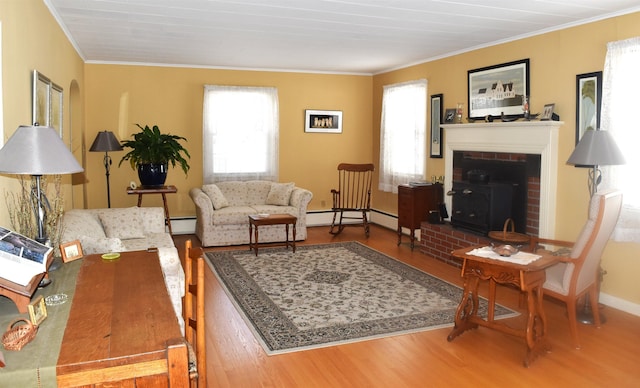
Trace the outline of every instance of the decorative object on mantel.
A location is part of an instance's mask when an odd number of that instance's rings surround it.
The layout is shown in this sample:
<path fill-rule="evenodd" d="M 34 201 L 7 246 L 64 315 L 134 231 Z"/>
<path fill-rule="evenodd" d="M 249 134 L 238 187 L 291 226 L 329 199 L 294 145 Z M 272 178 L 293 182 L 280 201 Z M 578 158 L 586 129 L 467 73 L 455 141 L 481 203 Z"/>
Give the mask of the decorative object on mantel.
<path fill-rule="evenodd" d="M 447 108 L 445 111 L 444 118 L 443 122 L 447 124 L 454 123 L 456 113 L 456 109 L 454 108 Z"/>
<path fill-rule="evenodd" d="M 517 115 L 523 118 L 523 97 L 529 95 L 529 58 L 525 59 L 471 70 L 468 71 L 468 117 L 478 119 L 488 116 L 495 117 Z"/>
<path fill-rule="evenodd" d="M 461 124 L 462 124 L 463 112 L 463 104 L 461 103 L 457 103 L 456 114 L 456 123 Z"/>
<path fill-rule="evenodd" d="M 555 103 L 550 103 L 552 104 L 546 104 L 544 107 L 542 115 L 540 119 L 542 121 L 551 120 L 555 121 L 559 121 L 559 115 L 557 115 L 554 111 L 555 107 Z"/>

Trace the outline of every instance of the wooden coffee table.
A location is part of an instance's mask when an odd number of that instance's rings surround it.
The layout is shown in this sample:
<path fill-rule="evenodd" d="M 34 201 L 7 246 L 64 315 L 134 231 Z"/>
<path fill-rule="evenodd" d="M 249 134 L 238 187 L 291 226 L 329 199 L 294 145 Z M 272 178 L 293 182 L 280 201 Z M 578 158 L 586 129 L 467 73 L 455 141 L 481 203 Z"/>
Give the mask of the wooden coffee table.
<path fill-rule="evenodd" d="M 292 246 L 293 251 L 295 254 L 296 228 L 297 217 L 286 214 L 273 214 L 269 215 L 249 215 L 249 234 L 250 238 L 249 243 L 249 250 L 254 250 L 257 257 L 258 253 L 259 235 L 258 227 L 266 225 L 285 225 L 285 240 L 283 243 L 286 248 Z M 292 224 L 293 228 L 292 233 L 292 242 L 289 242 L 288 235 L 289 237 L 289 224 Z M 255 242 L 253 241 L 255 234 Z"/>

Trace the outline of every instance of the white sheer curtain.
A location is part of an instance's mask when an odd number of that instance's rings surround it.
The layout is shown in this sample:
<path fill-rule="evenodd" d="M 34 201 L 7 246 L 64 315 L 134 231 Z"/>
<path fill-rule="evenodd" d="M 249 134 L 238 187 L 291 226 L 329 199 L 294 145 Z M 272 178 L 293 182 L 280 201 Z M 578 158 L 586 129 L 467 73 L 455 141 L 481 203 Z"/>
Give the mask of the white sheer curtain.
<path fill-rule="evenodd" d="M 379 187 L 381 191 L 397 193 L 398 185 L 424 179 L 426 157 L 426 116 L 427 94 L 427 80 L 422 79 L 398 84 L 384 86 L 382 106 L 380 148 L 380 172 Z"/>
<path fill-rule="evenodd" d="M 203 175 L 204 184 L 218 181 L 241 180 L 278 180 L 279 109 L 277 89 L 269 87 L 250 87 L 205 85 L 203 115 Z"/>
<path fill-rule="evenodd" d="M 601 129 L 610 131 L 624 155 L 627 164 L 620 166 L 603 167 L 603 187 L 611 187 L 621 189 L 623 193 L 623 207 L 620 219 L 612 236 L 613 240 L 640 242 L 640 187 L 638 170 L 640 172 L 640 153 L 637 149 L 640 145 L 640 125 L 635 117 L 638 109 L 638 94 L 640 86 L 640 37 L 608 43 L 607 52 L 603 74 L 603 91 L 601 125 Z"/>

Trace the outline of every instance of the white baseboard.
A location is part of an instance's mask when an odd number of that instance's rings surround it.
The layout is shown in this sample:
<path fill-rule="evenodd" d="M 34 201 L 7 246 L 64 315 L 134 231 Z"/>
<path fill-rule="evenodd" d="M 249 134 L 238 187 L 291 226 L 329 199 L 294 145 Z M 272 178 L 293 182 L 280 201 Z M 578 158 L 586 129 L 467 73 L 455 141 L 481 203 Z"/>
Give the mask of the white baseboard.
<path fill-rule="evenodd" d="M 638 316 L 640 316 L 640 304 L 635 303 L 603 293 L 601 293 L 599 299 L 600 303 L 619 310 Z M 195 218 L 177 218 L 171 220 L 173 234 L 195 234 Z M 370 212 L 370 222 L 387 228 L 393 230 L 397 230 L 397 217 L 395 216 L 375 211 Z M 333 214 L 330 210 L 321 212 L 311 212 L 307 214 L 307 226 L 326 226 L 331 225 Z M 403 228 L 403 233 L 408 235 L 409 231 Z M 416 233 L 416 239 L 420 240 L 420 233 Z M 350 220 L 351 224 L 359 221 Z"/>

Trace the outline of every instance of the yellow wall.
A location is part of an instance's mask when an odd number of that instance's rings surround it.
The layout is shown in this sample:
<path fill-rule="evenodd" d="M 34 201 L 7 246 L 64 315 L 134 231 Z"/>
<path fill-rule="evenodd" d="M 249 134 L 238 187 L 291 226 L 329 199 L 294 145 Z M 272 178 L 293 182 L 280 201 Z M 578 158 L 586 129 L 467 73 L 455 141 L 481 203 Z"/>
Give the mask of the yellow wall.
<path fill-rule="evenodd" d="M 526 58 L 530 58 L 530 79 L 531 113 L 540 112 L 545 104 L 555 103 L 555 111 L 565 123 L 560 132 L 558 157 L 561 162 L 567 160 L 575 146 L 576 75 L 603 70 L 607 43 L 640 35 L 640 13 L 623 16 L 482 49 L 374 76 L 373 83 L 373 153 L 376 163 L 379 157 L 379 136 L 382 89 L 384 85 L 420 78 L 428 79 L 428 94 L 444 93 L 444 107 L 451 108 L 458 102 L 464 102 L 467 110 L 467 70 Z M 561 164 L 558 173 L 556 239 L 574 240 L 585 220 L 589 197 L 587 187 L 587 170 Z M 603 258 L 602 266 L 607 272 L 602 285 L 602 292 L 636 303 L 640 303 L 640 283 L 634 280 L 634 274 L 640 272 L 640 245 L 610 242 Z M 396 215 L 397 196 L 380 192 L 376 189 L 373 194 L 375 208 Z M 428 159 L 426 177 L 444 174 L 444 161 L 440 159 Z"/>
<path fill-rule="evenodd" d="M 29 124 L 31 117 L 30 71 L 37 69 L 65 88 L 64 105 L 65 140 L 70 139 L 69 128 L 74 122 L 74 152 L 80 161 L 86 156 L 86 185 L 82 185 L 82 177 L 74 178 L 73 207 L 106 207 L 106 187 L 101 153 L 86 152 L 99 130 L 115 131 L 122 140 L 135 131 L 134 123 L 157 124 L 163 129 L 188 138 L 192 170 L 186 179 L 178 169 L 170 171 L 169 182 L 178 185 L 179 194 L 168 196 L 172 216 L 194 216 L 194 208 L 188 196 L 188 189 L 201 184 L 202 97 L 204 84 L 275 86 L 279 92 L 281 121 L 280 154 L 280 178 L 310 189 L 315 194 L 309 209 L 327 209 L 330 205 L 329 190 L 335 186 L 335 166 L 341 161 L 378 163 L 381 94 L 383 85 L 419 78 L 427 78 L 429 94 L 444 93 L 444 106 L 451 107 L 467 98 L 467 70 L 524 58 L 531 59 L 531 112 L 540 112 L 544 104 L 556 102 L 556 110 L 565 124 L 560 133 L 560 160 L 566 160 L 574 147 L 575 125 L 575 74 L 602 70 L 607 42 L 640 35 L 640 13 L 632 14 L 475 51 L 375 76 L 334 75 L 84 64 L 40 0 L 0 0 L 0 18 L 2 22 L 3 82 L 5 142 L 19 124 Z M 632 277 L 640 271 L 640 245 L 610 242 L 602 264 L 607 271 L 602 288 L 604 292 L 632 303 L 640 304 L 640 285 Z M 562 165 L 559 169 L 557 238 L 574 239 L 585 219 L 588 199 L 585 170 Z M 308 134 L 303 132 L 304 109 L 342 110 L 344 114 L 344 134 Z M 114 164 L 111 177 L 112 206 L 133 206 L 136 199 L 125 194 L 124 187 L 137 176 L 128 166 L 116 167 L 123 153 L 112 153 Z M 395 214 L 397 197 L 374 190 L 373 204 L 376 209 Z M 443 174 L 445 162 L 441 159 L 428 159 L 426 177 Z M 14 177 L 0 176 L 0 185 L 6 190 L 15 190 L 17 181 Z M 8 226 L 6 206 L 0 205 L 0 225 Z M 159 198 L 145 197 L 145 205 L 159 205 Z"/>
<path fill-rule="evenodd" d="M 186 179 L 180 170 L 171 169 L 166 183 L 178 186 L 178 194 L 167 196 L 172 216 L 193 216 L 196 210 L 188 195 L 188 189 L 202 185 L 202 109 L 204 85 L 209 84 L 277 87 L 280 107 L 280 181 L 293 181 L 315 193 L 309 209 L 326 209 L 330 205 L 330 189 L 337 184 L 336 166 L 340 161 L 367 162 L 371 160 L 372 141 L 371 128 L 371 76 L 311 74 L 178 68 L 139 66 L 97 65 L 87 64 L 86 69 L 86 104 L 87 108 L 86 137 L 93 140 L 97 132 L 105 129 L 114 131 L 121 140 L 128 138 L 138 130 L 134 123 L 158 125 L 162 130 L 188 138 L 186 146 L 192 156 L 190 161 L 191 169 Z M 304 133 L 304 109 L 343 110 L 343 134 Z M 125 163 L 117 167 L 124 152 L 113 152 L 112 156 L 114 161 L 111 178 L 111 200 L 114 207 L 136 205 L 136 196 L 127 196 L 124 189 L 131 180 L 138 181 L 136 173 Z M 102 161 L 103 154 L 88 153 L 88 207 L 104 207 L 106 203 L 106 186 Z M 160 198 L 144 197 L 144 205 L 159 204 Z"/>
<path fill-rule="evenodd" d="M 71 138 L 71 122 L 77 123 L 73 129 L 76 134 L 81 134 L 82 108 L 81 86 L 83 83 L 84 63 L 66 37 L 55 20 L 41 0 L 0 0 L 0 21 L 2 25 L 2 64 L 4 131 L 3 145 L 19 125 L 31 125 L 31 83 L 32 71 L 36 69 L 64 89 L 63 102 L 63 139 L 68 145 Z M 5 193 L 16 191 L 20 186 L 15 176 L 0 175 L 0 225 L 10 227 L 5 199 Z M 65 205 L 68 209 L 71 205 L 71 177 L 65 177 L 64 194 L 69 199 Z M 72 94 L 78 102 L 71 113 L 69 102 Z"/>

